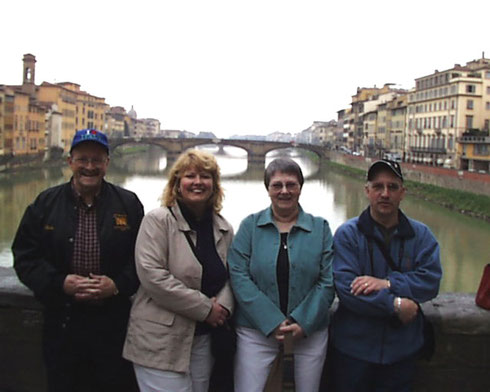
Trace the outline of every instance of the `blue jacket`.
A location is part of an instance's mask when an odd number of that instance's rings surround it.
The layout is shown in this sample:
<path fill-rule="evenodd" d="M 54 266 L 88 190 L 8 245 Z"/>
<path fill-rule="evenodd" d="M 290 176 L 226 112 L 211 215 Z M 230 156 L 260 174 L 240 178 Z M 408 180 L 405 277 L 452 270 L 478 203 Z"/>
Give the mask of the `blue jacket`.
<path fill-rule="evenodd" d="M 426 225 L 408 218 L 399 210 L 399 223 L 390 242 L 390 253 L 401 272 L 391 270 L 374 239 L 373 241 L 371 266 L 368 236 L 374 236 L 383 241 L 382 233 L 372 219 L 368 208 L 359 216 L 348 221 L 337 229 L 334 239 L 335 255 L 333 265 L 336 289 L 340 302 L 332 322 L 332 337 L 334 346 L 340 351 L 355 358 L 373 363 L 384 364 L 394 363 L 409 357 L 417 352 L 423 345 L 422 318 L 420 314 L 410 324 L 402 325 L 395 314 L 393 301 L 395 297 L 409 298 L 418 303 L 423 303 L 437 296 L 442 272 L 439 256 L 439 246 L 434 236 Z M 390 279 L 391 287 L 372 294 L 355 296 L 350 293 L 350 284 L 356 277 L 366 275 Z"/>
<path fill-rule="evenodd" d="M 327 220 L 306 213 L 301 209 L 296 223 L 292 228 L 288 236 L 288 254 L 290 263 L 289 282 L 288 314 L 284 315 L 280 309 L 279 294 L 276 275 L 276 265 L 280 244 L 280 234 L 273 220 L 271 207 L 249 216 L 243 220 L 230 248 L 228 258 L 232 287 L 237 301 L 236 320 L 237 325 L 257 329 L 267 336 L 283 321 L 288 317 L 293 318 L 303 329 L 307 336 L 316 331 L 328 327 L 328 311 L 334 297 L 334 291 L 332 273 L 332 236 Z"/>

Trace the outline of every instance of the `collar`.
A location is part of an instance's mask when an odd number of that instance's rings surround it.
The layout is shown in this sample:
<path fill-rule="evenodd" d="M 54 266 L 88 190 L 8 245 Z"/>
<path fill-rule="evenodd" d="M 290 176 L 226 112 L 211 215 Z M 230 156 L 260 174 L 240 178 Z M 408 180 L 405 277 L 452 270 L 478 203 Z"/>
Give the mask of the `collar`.
<path fill-rule="evenodd" d="M 298 217 L 293 227 L 301 229 L 305 231 L 311 232 L 313 228 L 311 217 L 303 211 L 301 205 L 299 205 L 299 212 Z M 273 214 L 271 205 L 264 211 L 264 213 L 260 215 L 256 225 L 260 226 L 273 225 L 275 226 L 275 222 L 273 218 Z"/>
<path fill-rule="evenodd" d="M 358 229 L 367 237 L 374 237 L 375 233 L 376 223 L 372 218 L 370 214 L 370 207 L 367 207 L 361 214 L 358 219 L 357 224 Z M 399 208 L 398 213 L 398 224 L 395 231 L 394 235 L 407 239 L 415 237 L 415 233 L 407 217 L 403 213 Z"/>
<path fill-rule="evenodd" d="M 183 202 L 177 201 L 177 203 L 184 218 L 187 222 L 191 228 L 195 230 L 200 227 L 204 227 L 207 225 L 212 224 L 213 217 L 212 212 L 212 207 L 207 208 L 201 220 L 197 220 L 195 216 L 192 212 Z"/>
<path fill-rule="evenodd" d="M 100 199 L 102 192 L 103 194 L 103 189 L 105 189 L 105 181 L 103 180 L 100 188 L 96 195 L 94 196 L 94 200 L 93 204 L 90 205 L 86 204 L 81 195 L 75 188 L 73 182 L 73 178 L 72 176 L 69 183 L 69 187 L 71 191 L 71 195 L 72 195 L 75 202 L 80 206 L 88 208 L 94 207 Z"/>
<path fill-rule="evenodd" d="M 180 203 L 176 203 L 170 207 L 172 212 L 175 217 L 177 222 L 177 226 L 180 231 L 191 231 L 191 228 L 184 215 L 179 204 Z M 216 213 L 212 210 L 210 212 L 210 219 L 212 219 L 213 224 L 219 231 L 224 232 L 229 231 L 229 227 L 224 219 L 220 214 Z"/>

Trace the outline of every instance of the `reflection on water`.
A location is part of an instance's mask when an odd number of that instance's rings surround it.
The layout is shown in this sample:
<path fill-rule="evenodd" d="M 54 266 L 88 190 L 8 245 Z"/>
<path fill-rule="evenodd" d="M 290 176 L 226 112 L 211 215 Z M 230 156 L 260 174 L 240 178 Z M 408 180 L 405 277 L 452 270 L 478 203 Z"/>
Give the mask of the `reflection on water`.
<path fill-rule="evenodd" d="M 402 208 L 409 216 L 426 223 L 440 241 L 444 274 L 441 291 L 468 292 L 476 291 L 484 266 L 488 262 L 490 230 L 489 223 L 455 213 L 435 205 L 408 197 L 402 202 Z M 330 171 L 305 155 L 296 153 L 291 156 L 300 164 L 306 179 L 300 199 L 301 204 L 306 211 L 327 218 L 333 231 L 347 219 L 358 215 L 367 205 L 362 182 Z M 225 199 L 222 213 L 237 230 L 241 220 L 251 213 L 264 208 L 270 204 L 263 182 L 263 167 L 248 167 L 246 154 L 243 150 L 226 146 L 221 152 L 214 146 L 205 148 L 215 153 L 222 172 L 222 184 L 225 190 Z M 12 266 L 12 259 L 10 251 L 11 242 L 20 219 L 27 205 L 44 189 L 66 181 L 71 176 L 68 168 L 48 169 L 4 175 L 0 179 L 0 200 L 3 206 L 0 212 L 0 266 Z M 113 156 L 107 176 L 108 180 L 136 192 L 148 211 L 160 205 L 160 197 L 166 182 L 167 171 L 165 154 L 157 147 L 143 154 Z M 277 154 L 270 154 L 266 158 L 267 165 Z"/>

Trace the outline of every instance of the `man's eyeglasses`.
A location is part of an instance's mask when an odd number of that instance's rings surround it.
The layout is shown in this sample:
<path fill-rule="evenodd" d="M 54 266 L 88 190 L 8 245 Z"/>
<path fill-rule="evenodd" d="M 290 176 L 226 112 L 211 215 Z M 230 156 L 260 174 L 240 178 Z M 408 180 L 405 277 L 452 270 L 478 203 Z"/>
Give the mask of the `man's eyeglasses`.
<path fill-rule="evenodd" d="M 99 166 L 104 164 L 107 162 L 107 158 L 95 157 L 96 158 L 80 157 L 78 158 L 73 158 L 73 161 L 78 164 L 81 165 L 85 166 L 91 163 L 95 166 Z"/>
<path fill-rule="evenodd" d="M 272 183 L 268 186 L 274 191 L 281 191 L 285 186 L 287 190 L 288 191 L 292 191 L 297 189 L 298 187 L 299 189 L 299 183 L 295 182 L 288 182 L 284 184 L 285 183 L 279 182 L 276 182 Z"/>
<path fill-rule="evenodd" d="M 385 187 L 385 184 L 381 183 L 377 183 L 375 182 L 371 184 L 371 188 L 376 192 L 380 192 L 384 191 Z M 395 192 L 399 191 L 401 187 L 399 184 L 393 183 L 388 183 L 390 184 L 386 184 L 386 188 L 387 188 L 389 192 Z"/>

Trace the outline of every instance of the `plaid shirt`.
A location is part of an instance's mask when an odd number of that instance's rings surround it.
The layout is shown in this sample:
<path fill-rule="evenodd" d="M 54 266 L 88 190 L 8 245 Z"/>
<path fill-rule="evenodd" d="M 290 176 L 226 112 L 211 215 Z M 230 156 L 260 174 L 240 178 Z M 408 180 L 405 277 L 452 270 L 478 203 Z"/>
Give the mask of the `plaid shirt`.
<path fill-rule="evenodd" d="M 89 273 L 100 274 L 100 245 L 97 233 L 96 208 L 95 209 L 96 198 L 91 206 L 87 206 L 77 192 L 73 189 L 77 203 L 78 217 L 77 228 L 75 236 L 72 264 L 72 273 L 84 276 L 89 276 Z"/>

